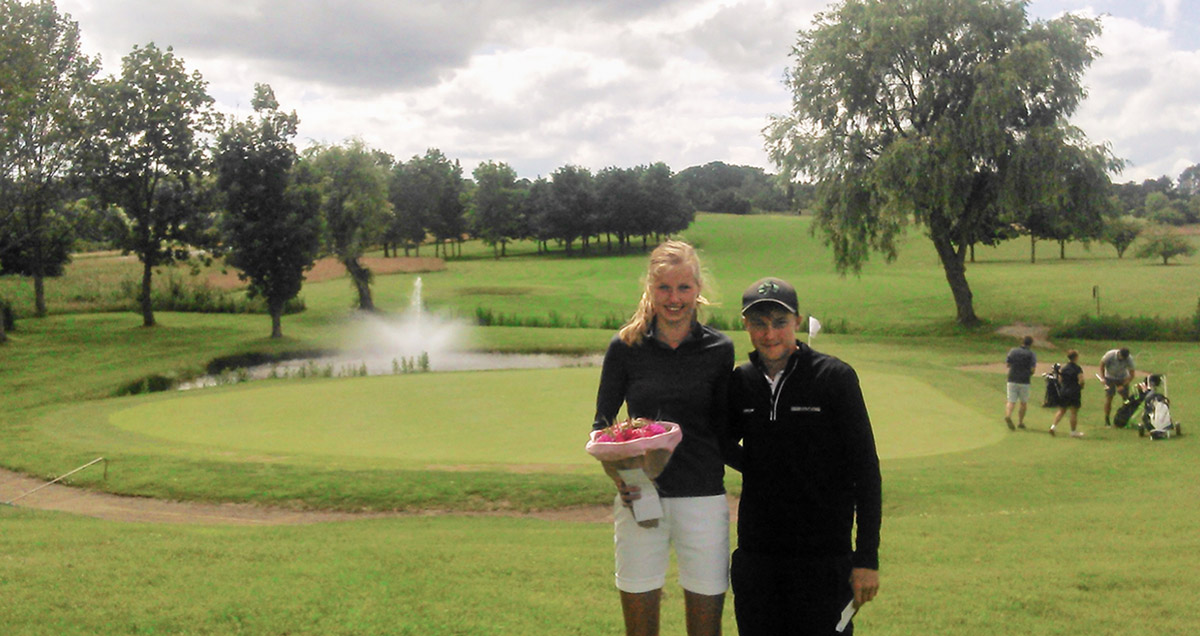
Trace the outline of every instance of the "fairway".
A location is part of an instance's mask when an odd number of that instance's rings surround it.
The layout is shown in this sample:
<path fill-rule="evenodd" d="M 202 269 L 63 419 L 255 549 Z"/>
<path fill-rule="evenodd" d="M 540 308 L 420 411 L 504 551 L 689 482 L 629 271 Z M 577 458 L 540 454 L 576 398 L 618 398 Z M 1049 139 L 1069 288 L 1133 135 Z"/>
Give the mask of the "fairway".
<path fill-rule="evenodd" d="M 260 382 L 231 389 L 217 389 L 153 398 L 109 414 L 109 423 L 125 431 L 190 445 L 196 454 L 238 451 L 269 454 L 282 457 L 309 456 L 386 459 L 416 466 L 492 465 L 593 468 L 593 461 L 582 451 L 599 372 L 596 368 L 423 374 L 315 381 Z M 986 425 L 989 420 L 927 383 L 899 374 L 872 370 L 864 373 L 863 383 L 872 412 L 880 457 L 893 458 L 931 455 L 979 447 L 1002 439 L 1001 428 Z"/>

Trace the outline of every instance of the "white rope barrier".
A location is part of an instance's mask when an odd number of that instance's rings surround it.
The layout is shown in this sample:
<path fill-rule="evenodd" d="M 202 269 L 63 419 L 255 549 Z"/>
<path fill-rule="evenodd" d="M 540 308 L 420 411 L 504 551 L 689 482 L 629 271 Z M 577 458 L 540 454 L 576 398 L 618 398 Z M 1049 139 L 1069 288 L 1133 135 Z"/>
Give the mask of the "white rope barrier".
<path fill-rule="evenodd" d="M 35 492 L 60 481 L 70 476 L 102 461 L 105 462 L 105 480 L 107 477 L 107 460 L 102 457 L 98 457 L 90 462 L 52 480 L 20 495 L 4 503 L 7 505 L 11 505 L 15 502 Z"/>

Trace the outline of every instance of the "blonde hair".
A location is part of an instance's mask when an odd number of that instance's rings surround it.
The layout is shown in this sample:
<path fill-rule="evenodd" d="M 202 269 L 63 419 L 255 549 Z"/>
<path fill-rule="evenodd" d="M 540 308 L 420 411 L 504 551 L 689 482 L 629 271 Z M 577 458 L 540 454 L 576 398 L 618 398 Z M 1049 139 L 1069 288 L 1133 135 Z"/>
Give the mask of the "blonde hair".
<path fill-rule="evenodd" d="M 652 251 L 644 282 L 643 293 L 636 310 L 629 320 L 622 326 L 618 333 L 620 340 L 629 346 L 640 345 L 654 320 L 654 309 L 652 297 L 652 289 L 659 279 L 667 270 L 683 266 L 690 270 L 698 288 L 702 288 L 702 274 L 699 258 L 694 248 L 684 241 L 669 240 L 661 244 Z M 706 305 L 710 302 L 701 295 L 697 295 L 697 305 Z"/>

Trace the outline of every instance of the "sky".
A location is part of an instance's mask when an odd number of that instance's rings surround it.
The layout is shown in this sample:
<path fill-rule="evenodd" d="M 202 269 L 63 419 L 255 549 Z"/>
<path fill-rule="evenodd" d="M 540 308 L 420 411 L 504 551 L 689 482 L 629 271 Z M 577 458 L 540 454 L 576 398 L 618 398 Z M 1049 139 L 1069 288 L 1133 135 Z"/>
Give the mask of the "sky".
<path fill-rule="evenodd" d="M 246 117 L 255 83 L 270 84 L 284 110 L 297 112 L 301 121 L 297 144 L 339 143 L 354 137 L 403 161 L 436 147 L 469 172 L 485 160 L 508 163 L 521 177 L 537 178 L 568 164 L 596 170 L 664 162 L 676 171 L 714 161 L 774 169 L 765 152 L 761 133 L 770 115 L 786 113 L 791 96 L 782 82 L 797 32 L 811 26 L 812 17 L 830 6 L 819 0 L 58 0 L 57 7 L 80 24 L 85 54 L 102 57 L 105 75 L 119 73 L 120 59 L 137 45 L 171 46 L 189 70 L 201 72 L 220 111 Z M 1066 11 L 1102 18 L 1103 34 L 1093 42 L 1101 54 L 1083 79 L 1089 95 L 1070 120 L 1095 143 L 1105 143 L 1129 164 L 1114 182 L 1177 176 L 1200 159 L 1200 3 L 1195 0 L 1033 0 L 1027 8 L 1032 19 L 1050 19 Z"/>

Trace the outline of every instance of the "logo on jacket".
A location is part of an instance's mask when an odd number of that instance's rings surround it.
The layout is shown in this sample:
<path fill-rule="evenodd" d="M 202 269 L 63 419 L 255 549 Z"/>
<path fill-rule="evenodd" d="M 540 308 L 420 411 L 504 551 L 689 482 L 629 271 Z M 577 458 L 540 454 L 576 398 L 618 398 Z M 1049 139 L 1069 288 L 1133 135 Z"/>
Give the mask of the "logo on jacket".
<path fill-rule="evenodd" d="M 820 406 L 792 406 L 790 408 L 791 412 L 797 412 L 818 413 L 822 410 Z"/>

